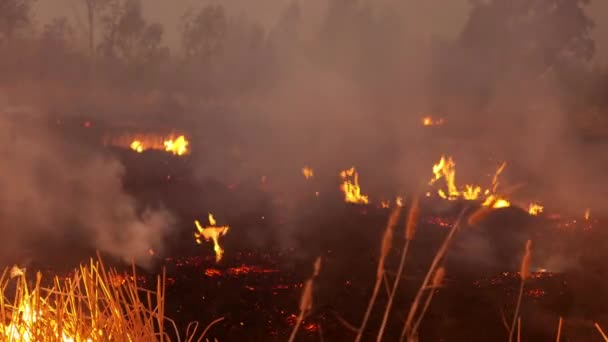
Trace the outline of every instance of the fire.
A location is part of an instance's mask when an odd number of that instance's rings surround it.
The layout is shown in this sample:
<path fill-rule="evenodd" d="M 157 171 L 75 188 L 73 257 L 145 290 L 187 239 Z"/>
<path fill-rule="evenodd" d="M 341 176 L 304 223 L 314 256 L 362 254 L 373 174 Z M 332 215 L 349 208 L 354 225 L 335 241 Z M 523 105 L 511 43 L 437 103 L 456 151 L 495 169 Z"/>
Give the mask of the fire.
<path fill-rule="evenodd" d="M 305 179 L 309 179 L 314 177 L 314 170 L 311 168 L 307 166 L 306 166 L 302 168 L 302 173 L 305 178 Z"/>
<path fill-rule="evenodd" d="M 131 143 L 130 148 L 138 153 L 142 153 L 144 150 L 144 148 L 142 144 L 139 140 L 136 140 Z"/>
<path fill-rule="evenodd" d="M 214 251 L 216 255 L 216 262 L 219 263 L 223 257 L 224 251 L 221 247 L 219 243 L 219 237 L 226 235 L 229 229 L 229 226 L 216 226 L 216 222 L 212 214 L 210 212 L 208 216 L 209 222 L 209 226 L 203 227 L 198 220 L 195 220 L 195 224 L 198 231 L 194 233 L 195 241 L 198 244 L 202 244 L 202 238 L 206 241 L 212 240 L 214 244 Z"/>
<path fill-rule="evenodd" d="M 108 145 L 130 148 L 133 152 L 142 153 L 148 150 L 153 150 L 164 151 L 175 155 L 182 156 L 189 153 L 189 142 L 185 135 L 172 135 L 166 136 L 150 134 L 134 134 L 115 137 L 105 138 L 105 144 Z"/>
<path fill-rule="evenodd" d="M 381 201 L 381 208 L 389 208 L 390 206 L 390 201 L 384 200 L 385 201 Z"/>
<path fill-rule="evenodd" d="M 589 221 L 590 217 L 590 209 L 586 209 L 584 215 L 584 217 L 585 221 Z"/>
<path fill-rule="evenodd" d="M 425 126 L 436 126 L 441 125 L 444 123 L 444 119 L 441 118 L 436 120 L 434 119 L 430 116 L 427 116 L 422 118 L 422 124 Z"/>
<path fill-rule="evenodd" d="M 399 196 L 398 198 L 397 196 L 395 201 L 397 206 L 402 207 L 403 207 L 403 198 Z"/>
<path fill-rule="evenodd" d="M 358 180 L 358 174 L 353 166 L 352 168 L 345 170 L 340 173 L 341 178 L 343 179 L 343 183 L 341 184 L 340 188 L 344 193 L 345 197 L 345 201 L 349 203 L 364 204 L 368 204 L 369 202 L 368 196 L 362 195 Z"/>
<path fill-rule="evenodd" d="M 528 209 L 528 213 L 531 215 L 535 216 L 543 212 L 544 207 L 542 205 L 535 203 L 530 203 Z"/>
<path fill-rule="evenodd" d="M 175 155 L 181 156 L 187 153 L 188 149 L 189 141 L 185 138 L 186 137 L 182 135 L 180 136 L 174 140 L 170 138 L 164 141 L 165 151 L 173 153 Z"/>
<path fill-rule="evenodd" d="M 442 198 L 448 200 L 456 200 L 460 198 L 467 200 L 476 200 L 483 199 L 482 206 L 497 208 L 505 208 L 511 205 L 507 199 L 497 196 L 496 192 L 499 182 L 499 177 L 506 165 L 506 161 L 501 164 L 493 177 L 491 189 L 485 189 L 482 193 L 482 188 L 476 185 L 466 184 L 462 190 L 459 190 L 456 181 L 456 174 L 455 163 L 451 157 L 447 157 L 442 156 L 438 163 L 434 164 L 432 170 L 434 177 L 429 181 L 429 185 L 434 185 L 439 179 L 445 179 L 446 189 L 437 189 L 437 194 Z"/>

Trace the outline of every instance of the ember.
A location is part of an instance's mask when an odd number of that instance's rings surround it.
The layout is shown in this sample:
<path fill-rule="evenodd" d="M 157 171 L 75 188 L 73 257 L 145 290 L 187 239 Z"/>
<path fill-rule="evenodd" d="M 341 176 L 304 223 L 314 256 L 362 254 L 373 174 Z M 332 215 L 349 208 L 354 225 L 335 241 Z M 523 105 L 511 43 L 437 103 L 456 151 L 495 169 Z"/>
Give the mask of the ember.
<path fill-rule="evenodd" d="M 427 116 L 422 118 L 422 124 L 425 126 L 434 126 L 443 125 L 445 121 L 442 118 L 436 119 L 430 116 Z"/>
<path fill-rule="evenodd" d="M 314 177 L 314 170 L 311 168 L 307 166 L 306 165 L 303 169 L 302 167 L 302 173 L 305 178 L 307 180 Z"/>

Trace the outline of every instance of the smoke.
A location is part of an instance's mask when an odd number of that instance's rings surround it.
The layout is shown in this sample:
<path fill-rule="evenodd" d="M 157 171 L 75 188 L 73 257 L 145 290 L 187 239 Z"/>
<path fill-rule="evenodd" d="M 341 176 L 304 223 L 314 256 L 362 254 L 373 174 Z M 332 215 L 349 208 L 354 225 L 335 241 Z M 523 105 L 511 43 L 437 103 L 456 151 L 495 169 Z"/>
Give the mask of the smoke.
<path fill-rule="evenodd" d="M 121 179 L 125 170 L 117 160 L 94 149 L 68 140 L 50 130 L 42 113 L 20 113 L 11 116 L 5 112 L 0 120 L 0 126 L 5 133 L 0 138 L 0 157 L 3 162 L 0 168 L 0 228 L 3 244 L 0 260 L 11 257 L 51 260 L 60 255 L 68 259 L 81 256 L 78 251 L 94 249 L 128 261 L 134 260 L 141 265 L 149 265 L 149 248 L 157 252 L 162 251 L 163 239 L 171 227 L 172 216 L 162 209 L 139 208 L 135 200 L 122 190 Z"/>

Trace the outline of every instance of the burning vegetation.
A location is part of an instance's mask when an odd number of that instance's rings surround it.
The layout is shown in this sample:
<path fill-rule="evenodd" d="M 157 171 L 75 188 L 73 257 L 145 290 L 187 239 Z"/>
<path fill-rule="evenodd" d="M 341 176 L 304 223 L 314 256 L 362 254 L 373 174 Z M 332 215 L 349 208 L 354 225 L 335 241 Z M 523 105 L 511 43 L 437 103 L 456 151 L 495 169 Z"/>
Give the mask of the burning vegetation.
<path fill-rule="evenodd" d="M 127 135 L 116 137 L 106 138 L 106 144 L 108 145 L 126 148 L 138 153 L 142 153 L 149 150 L 163 151 L 178 156 L 183 156 L 190 153 L 189 142 L 185 135 L 173 135 L 165 136 L 150 134 L 136 134 L 134 135 Z"/>
<path fill-rule="evenodd" d="M 340 173 L 340 177 L 344 180 L 340 186 L 340 188 L 344 194 L 345 202 L 349 203 L 358 204 L 368 204 L 369 202 L 368 196 L 361 193 L 361 189 L 359 185 L 359 176 L 354 166 L 349 169 L 344 170 Z"/>
<path fill-rule="evenodd" d="M 216 222 L 214 217 L 210 212 L 208 215 L 209 225 L 205 227 L 202 226 L 198 220 L 194 221 L 197 230 L 194 234 L 194 237 L 197 244 L 202 244 L 203 239 L 206 241 L 212 241 L 214 246 L 213 248 L 216 256 L 216 262 L 219 263 L 222 259 L 224 251 L 220 245 L 219 240 L 220 237 L 226 235 L 229 230 L 229 226 L 216 226 Z"/>

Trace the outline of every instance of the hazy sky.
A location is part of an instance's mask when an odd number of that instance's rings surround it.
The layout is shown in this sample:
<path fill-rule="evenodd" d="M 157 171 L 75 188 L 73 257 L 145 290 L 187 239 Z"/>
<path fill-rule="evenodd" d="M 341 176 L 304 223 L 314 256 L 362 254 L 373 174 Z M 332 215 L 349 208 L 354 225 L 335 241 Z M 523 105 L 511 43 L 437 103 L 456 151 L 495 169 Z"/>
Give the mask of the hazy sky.
<path fill-rule="evenodd" d="M 179 19 L 188 8 L 196 8 L 213 2 L 222 4 L 229 9 L 231 13 L 245 12 L 249 16 L 269 26 L 274 23 L 279 13 L 290 0 L 147 0 L 143 0 L 146 17 L 151 21 L 163 24 L 166 31 L 165 39 L 170 46 L 175 46 L 180 43 L 177 29 Z M 403 0 L 414 3 L 410 20 L 417 29 L 445 36 L 455 36 L 466 20 L 468 12 L 468 0 Z M 82 0 L 41 0 L 37 2 L 36 15 L 37 20 L 41 25 L 54 17 L 65 16 L 72 20 L 79 20 L 83 22 L 85 17 L 83 11 Z M 591 0 L 590 14 L 597 25 L 594 34 L 598 49 L 599 59 L 608 56 L 608 0 Z M 320 12 L 318 5 L 328 0 L 306 0 L 300 2 L 305 10 L 314 16 L 315 12 Z"/>

